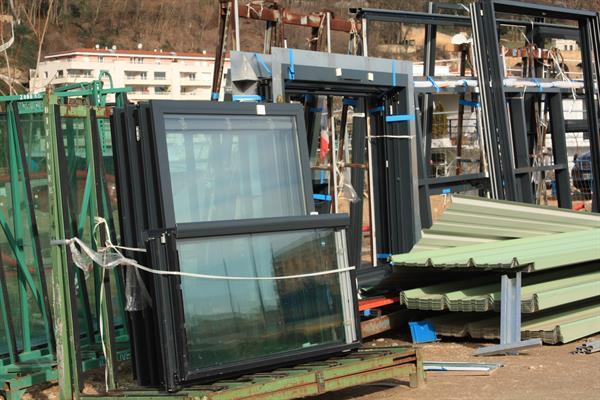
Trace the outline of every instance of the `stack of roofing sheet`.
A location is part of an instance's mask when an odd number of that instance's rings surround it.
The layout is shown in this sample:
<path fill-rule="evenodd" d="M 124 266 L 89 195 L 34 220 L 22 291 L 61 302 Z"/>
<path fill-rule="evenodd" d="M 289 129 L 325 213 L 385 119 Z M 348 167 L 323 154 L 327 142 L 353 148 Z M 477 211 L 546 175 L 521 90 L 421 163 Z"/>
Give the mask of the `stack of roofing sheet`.
<path fill-rule="evenodd" d="M 411 254 L 419 251 L 461 246 L 480 243 L 488 243 L 500 240 L 523 238 L 558 233 L 578 231 L 596 228 L 600 228 L 600 214 L 582 213 L 568 210 L 525 204 L 454 195 L 449 206 L 431 228 L 424 230 L 422 238 L 412 250 Z"/>
<path fill-rule="evenodd" d="M 553 344 L 570 342 L 600 331 L 600 301 L 596 300 L 588 303 L 575 303 L 565 307 L 557 308 L 534 314 L 528 314 L 523 317 L 521 331 L 523 340 L 534 338 L 541 338 L 544 343 Z M 479 339 L 498 339 L 500 335 L 499 328 L 499 319 L 497 314 L 491 315 L 487 313 L 448 313 L 443 315 L 427 319 L 434 324 L 437 334 L 444 336 L 462 337 L 467 336 Z"/>
<path fill-rule="evenodd" d="M 549 273 L 523 276 L 523 283 L 521 308 L 523 313 L 531 313 L 569 303 L 600 296 L 600 268 L 596 265 L 589 265 L 581 267 L 556 270 Z M 403 291 L 400 294 L 400 302 L 410 309 L 429 310 L 443 310 L 471 312 L 500 311 L 500 286 L 498 279 L 481 278 L 473 280 L 462 280 Z"/>
<path fill-rule="evenodd" d="M 454 196 L 450 206 L 433 226 L 424 232 L 423 238 L 409 254 L 391 256 L 392 265 L 396 268 L 430 271 L 521 271 L 534 273 L 524 275 L 521 302 L 522 313 L 530 313 L 523 318 L 522 333 L 523 339 L 540 337 L 547 343 L 565 342 L 600 331 L 600 215 L 515 203 L 462 196 Z M 400 301 L 409 309 L 432 310 L 447 310 L 456 312 L 431 319 L 439 334 L 450 336 L 470 336 L 476 338 L 497 338 L 499 334 L 499 317 L 481 312 L 500 310 L 500 287 L 498 275 L 453 280 L 400 292 Z"/>

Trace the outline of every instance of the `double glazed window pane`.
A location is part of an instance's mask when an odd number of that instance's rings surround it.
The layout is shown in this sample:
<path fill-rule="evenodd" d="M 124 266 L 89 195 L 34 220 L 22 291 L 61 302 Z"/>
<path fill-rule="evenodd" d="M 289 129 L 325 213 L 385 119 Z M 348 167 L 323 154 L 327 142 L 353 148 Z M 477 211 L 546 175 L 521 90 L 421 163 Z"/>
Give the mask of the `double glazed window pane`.
<path fill-rule="evenodd" d="M 234 116 L 212 115 L 182 115 L 166 114 L 165 119 L 166 137 L 176 223 L 216 221 L 273 217 L 306 215 L 306 211 L 295 122 L 290 116 Z"/>
<path fill-rule="evenodd" d="M 242 281 L 220 280 L 205 280 L 181 277 L 185 321 L 185 325 L 191 370 L 214 367 L 242 360 L 249 361 L 259 358 L 321 345 L 345 344 L 343 313 L 339 274 L 283 280 Z M 338 265 L 334 230 L 309 230 L 196 239 L 179 239 L 177 243 L 182 271 L 214 275 L 243 276 L 285 276 L 337 269 Z"/>

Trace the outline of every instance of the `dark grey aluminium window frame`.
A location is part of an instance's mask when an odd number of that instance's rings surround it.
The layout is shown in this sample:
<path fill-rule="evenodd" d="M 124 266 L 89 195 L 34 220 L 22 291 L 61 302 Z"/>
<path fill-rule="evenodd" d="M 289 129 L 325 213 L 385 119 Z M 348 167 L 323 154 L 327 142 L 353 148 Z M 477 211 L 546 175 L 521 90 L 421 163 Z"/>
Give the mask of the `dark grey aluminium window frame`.
<path fill-rule="evenodd" d="M 305 131 L 302 106 L 290 104 L 262 104 L 264 112 L 257 113 L 257 104 L 235 104 L 195 101 L 179 102 L 163 100 L 115 110 L 113 136 L 124 135 L 114 141 L 118 185 L 131 185 L 122 195 L 120 208 L 124 210 L 121 228 L 130 245 L 138 247 L 146 246 L 147 253 L 131 254 L 139 261 L 156 269 L 178 271 L 179 263 L 176 240 L 180 239 L 317 229 L 334 231 L 336 246 L 345 245 L 344 232 L 348 224 L 348 214 L 324 215 L 311 215 L 314 209 L 307 147 L 300 137 Z M 184 223 L 175 223 L 166 144 L 164 114 L 178 114 L 203 115 L 274 115 L 291 116 L 295 118 L 306 215 L 298 216 Z M 355 319 L 351 336 L 346 329 L 345 343 L 319 345 L 309 350 L 298 350 L 217 367 L 195 370 L 189 368 L 183 301 L 180 278 L 176 276 L 143 278 L 154 299 L 155 309 L 130 313 L 130 319 L 135 328 L 133 332 L 135 357 L 135 366 L 140 384 L 153 386 L 162 385 L 169 391 L 175 391 L 194 382 L 204 382 L 301 361 L 315 359 L 356 348 L 360 343 L 360 332 L 357 297 L 350 294 L 356 293 L 355 271 L 348 271 L 348 283 L 342 286 L 344 300 L 352 302 L 344 309 Z M 124 229 L 127 221 L 134 223 L 135 227 Z M 147 373 L 145 362 L 153 365 Z"/>
<path fill-rule="evenodd" d="M 218 103 L 207 101 L 184 101 L 164 100 L 156 101 L 152 100 L 150 104 L 154 131 L 156 157 L 157 157 L 158 183 L 162 199 L 162 204 L 164 212 L 162 224 L 163 227 L 177 227 L 175 218 L 166 142 L 166 132 L 164 124 L 164 114 L 215 115 L 229 116 L 234 115 L 245 115 L 250 116 L 263 115 L 257 113 L 257 107 L 264 107 L 264 114 L 270 116 L 289 116 L 295 118 L 296 128 L 296 138 L 298 146 L 305 201 L 306 215 L 314 211 L 314 203 L 312 197 L 312 189 L 310 182 L 309 156 L 307 147 L 303 145 L 305 138 L 300 136 L 300 132 L 305 132 L 304 117 L 304 111 L 299 105 L 289 104 L 281 104 L 275 105 L 267 103 L 262 104 L 250 103 Z"/>

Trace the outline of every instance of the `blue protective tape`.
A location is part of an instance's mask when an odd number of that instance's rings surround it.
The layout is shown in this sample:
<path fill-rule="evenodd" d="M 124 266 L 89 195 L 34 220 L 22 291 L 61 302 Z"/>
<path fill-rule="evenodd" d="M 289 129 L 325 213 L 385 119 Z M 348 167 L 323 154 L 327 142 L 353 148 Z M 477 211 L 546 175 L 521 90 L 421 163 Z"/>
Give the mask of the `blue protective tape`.
<path fill-rule="evenodd" d="M 445 188 L 442 190 L 442 194 L 450 194 L 452 192 L 451 188 Z"/>
<path fill-rule="evenodd" d="M 344 98 L 343 100 L 343 104 L 345 105 L 356 106 L 358 104 L 356 99 Z"/>
<path fill-rule="evenodd" d="M 325 171 L 321 170 L 320 173 L 320 184 L 323 184 L 325 181 Z"/>
<path fill-rule="evenodd" d="M 256 53 L 255 52 L 255 56 L 257 60 L 262 66 L 265 71 L 271 76 L 272 74 L 271 70 L 264 60 L 260 54 Z"/>
<path fill-rule="evenodd" d="M 427 80 L 430 81 L 435 89 L 436 92 L 440 92 L 441 89 L 440 88 L 435 81 L 431 76 L 427 76 Z"/>
<path fill-rule="evenodd" d="M 382 259 L 386 260 L 391 257 L 391 254 L 389 253 L 378 253 L 377 256 L 378 259 Z"/>
<path fill-rule="evenodd" d="M 332 199 L 331 195 L 319 194 L 313 194 L 313 199 L 316 200 L 328 201 L 328 202 L 332 201 Z"/>
<path fill-rule="evenodd" d="M 290 48 L 289 50 L 288 48 L 289 62 L 290 64 L 288 68 L 288 77 L 290 80 L 294 80 L 295 79 L 295 75 L 294 60 L 293 50 Z"/>
<path fill-rule="evenodd" d="M 263 100 L 262 96 L 256 95 L 233 95 L 232 98 L 233 101 L 243 102 L 244 101 L 261 101 Z"/>
<path fill-rule="evenodd" d="M 540 82 L 537 78 L 533 78 L 533 82 L 536 84 L 536 88 L 537 87 L 539 92 L 543 92 L 543 87 L 542 87 Z"/>
<path fill-rule="evenodd" d="M 468 106 L 478 108 L 480 107 L 480 103 L 476 101 L 460 100 L 459 101 L 459 105 Z"/>
<path fill-rule="evenodd" d="M 394 60 L 392 60 L 392 86 L 395 87 L 396 87 L 396 61 Z"/>
<path fill-rule="evenodd" d="M 388 123 L 392 122 L 411 121 L 416 119 L 414 118 L 416 118 L 414 114 L 408 114 L 404 115 L 390 115 L 385 118 Z"/>
<path fill-rule="evenodd" d="M 382 106 L 384 105 L 380 106 L 370 109 L 369 112 L 372 113 L 383 112 L 384 110 L 384 106 Z"/>
<path fill-rule="evenodd" d="M 317 113 L 318 112 L 322 112 L 325 110 L 321 107 L 310 107 L 309 110 L 309 112 Z"/>
<path fill-rule="evenodd" d="M 218 100 L 219 98 L 219 93 L 215 92 L 214 91 L 211 95 L 211 99 L 214 100 Z"/>

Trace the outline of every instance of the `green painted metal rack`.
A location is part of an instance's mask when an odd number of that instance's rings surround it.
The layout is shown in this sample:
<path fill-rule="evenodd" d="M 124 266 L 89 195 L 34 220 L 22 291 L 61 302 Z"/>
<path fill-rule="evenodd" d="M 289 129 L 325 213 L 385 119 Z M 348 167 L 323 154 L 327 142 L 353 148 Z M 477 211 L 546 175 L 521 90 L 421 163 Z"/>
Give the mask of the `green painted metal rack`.
<path fill-rule="evenodd" d="M 3 142 L 3 151 L 0 158 L 0 224 L 3 234 L 0 238 L 3 256 L 0 260 L 0 310 L 3 336 L 0 343 L 6 346 L 0 359 L 0 379 L 3 385 L 0 391 L 6 398 L 18 399 L 30 385 L 58 379 L 55 345 L 62 345 L 55 342 L 54 331 L 58 327 L 52 317 L 48 287 L 50 281 L 56 283 L 55 274 L 50 268 L 50 237 L 55 238 L 56 219 L 51 222 L 46 193 L 51 197 L 55 174 L 43 171 L 48 160 L 46 149 L 48 142 L 46 127 L 51 118 L 62 118 L 69 153 L 65 170 L 69 172 L 69 180 L 77 206 L 72 209 L 75 214 L 72 221 L 79 235 L 91 238 L 95 215 L 102 209 L 114 231 L 110 197 L 105 188 L 106 177 L 94 175 L 92 137 L 97 136 L 102 146 L 102 153 L 110 155 L 110 134 L 108 120 L 110 110 L 106 108 L 107 95 L 114 94 L 117 105 L 126 103 L 126 89 L 112 89 L 112 78 L 103 71 L 97 81 L 61 87 L 52 95 L 42 93 L 0 97 L 0 104 L 4 111 L 0 116 L 0 137 Z M 104 365 L 96 320 L 99 314 L 106 315 L 105 310 L 100 310 L 100 275 L 95 273 L 90 286 L 80 284 L 87 281 L 80 270 L 77 274 L 79 307 L 74 310 L 86 327 L 82 330 L 81 369 L 87 370 Z M 129 350 L 123 303 L 118 304 L 121 320 L 115 337 L 121 346 L 118 358 L 128 358 Z M 119 299 L 123 298 L 122 280 L 114 279 Z M 111 82 L 110 88 L 102 88 L 104 76 Z M 93 308 L 90 300 L 90 292 L 94 295 Z M 57 115 L 51 115 L 55 108 L 59 111 Z M 17 279 L 9 279 L 14 272 Z"/>

